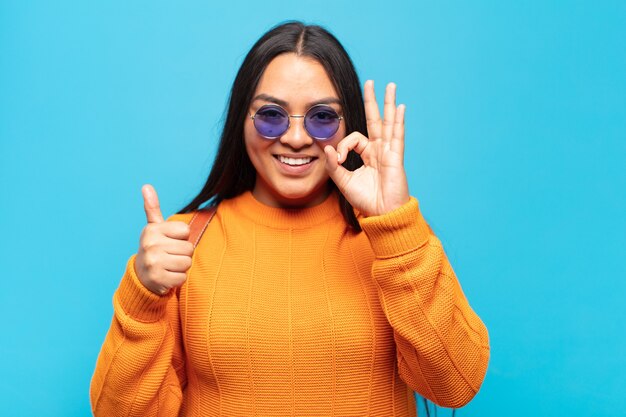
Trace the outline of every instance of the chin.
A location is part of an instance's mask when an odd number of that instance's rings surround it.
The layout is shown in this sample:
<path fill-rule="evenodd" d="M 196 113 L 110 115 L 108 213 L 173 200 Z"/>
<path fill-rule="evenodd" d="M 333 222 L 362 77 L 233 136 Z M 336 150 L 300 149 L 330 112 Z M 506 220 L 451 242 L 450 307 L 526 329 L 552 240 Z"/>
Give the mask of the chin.
<path fill-rule="evenodd" d="M 302 202 L 315 198 L 318 193 L 315 193 L 308 190 L 304 191 L 289 190 L 291 191 L 279 191 L 276 196 L 279 199 L 286 202 L 292 202 L 296 204 Z"/>
<path fill-rule="evenodd" d="M 304 206 L 313 205 L 323 202 L 329 191 L 322 186 L 317 188 L 283 188 L 275 191 L 275 195 L 277 199 L 287 206 L 303 207 Z"/>

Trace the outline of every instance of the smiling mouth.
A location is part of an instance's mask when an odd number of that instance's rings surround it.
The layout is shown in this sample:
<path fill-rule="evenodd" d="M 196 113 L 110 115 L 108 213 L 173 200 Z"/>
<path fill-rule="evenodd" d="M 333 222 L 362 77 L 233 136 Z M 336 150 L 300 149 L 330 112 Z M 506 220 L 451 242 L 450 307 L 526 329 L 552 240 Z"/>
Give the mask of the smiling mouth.
<path fill-rule="evenodd" d="M 279 155 L 274 155 L 276 159 L 277 159 L 282 163 L 291 166 L 300 166 L 308 164 L 317 158 L 309 157 L 302 157 L 296 158 L 286 157 Z"/>

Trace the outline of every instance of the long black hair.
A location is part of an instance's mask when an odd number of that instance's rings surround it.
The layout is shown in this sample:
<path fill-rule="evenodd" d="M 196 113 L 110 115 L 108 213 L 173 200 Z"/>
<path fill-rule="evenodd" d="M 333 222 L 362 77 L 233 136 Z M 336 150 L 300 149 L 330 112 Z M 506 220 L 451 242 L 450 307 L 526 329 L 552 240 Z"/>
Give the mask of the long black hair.
<path fill-rule="evenodd" d="M 324 67 L 338 94 L 342 106 L 347 134 L 356 131 L 367 136 L 367 128 L 360 83 L 353 64 L 345 49 L 337 39 L 325 29 L 316 25 L 306 25 L 296 20 L 276 26 L 263 35 L 254 45 L 245 58 L 234 81 L 229 98 L 227 115 L 222 132 L 217 154 L 207 180 L 199 194 L 178 213 L 187 213 L 199 209 L 206 201 L 212 206 L 219 204 L 222 200 L 234 197 L 254 187 L 256 172 L 247 154 L 244 141 L 244 125 L 251 100 L 262 75 L 269 62 L 280 54 L 291 53 L 312 58 Z M 346 222 L 356 231 L 361 230 L 352 207 L 343 195 L 339 193 L 340 208 Z M 355 170 L 364 164 L 359 155 L 351 151 L 343 165 L 347 170 Z M 333 182 L 329 180 L 331 187 L 336 187 Z"/>

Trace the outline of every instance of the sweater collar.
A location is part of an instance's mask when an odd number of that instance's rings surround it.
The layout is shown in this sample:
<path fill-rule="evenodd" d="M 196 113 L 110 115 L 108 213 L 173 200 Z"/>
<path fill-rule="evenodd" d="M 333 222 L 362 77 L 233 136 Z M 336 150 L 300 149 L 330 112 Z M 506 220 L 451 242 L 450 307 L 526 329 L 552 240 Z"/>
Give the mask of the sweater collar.
<path fill-rule="evenodd" d="M 303 229 L 319 225 L 341 215 L 337 193 L 334 189 L 323 202 L 315 206 L 307 208 L 293 209 L 271 207 L 260 202 L 253 196 L 251 191 L 246 191 L 240 195 L 232 199 L 221 202 L 231 205 L 234 211 L 238 214 L 245 217 L 258 224 L 277 229 Z"/>

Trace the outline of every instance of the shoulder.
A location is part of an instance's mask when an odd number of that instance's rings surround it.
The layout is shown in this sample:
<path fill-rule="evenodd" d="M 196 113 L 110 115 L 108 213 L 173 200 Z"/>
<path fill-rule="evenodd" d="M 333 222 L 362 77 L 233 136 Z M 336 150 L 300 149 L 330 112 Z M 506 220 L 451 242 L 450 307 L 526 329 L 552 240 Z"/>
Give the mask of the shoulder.
<path fill-rule="evenodd" d="M 217 206 L 212 208 L 206 208 L 198 210 L 193 211 L 188 213 L 178 213 L 174 214 L 167 218 L 167 221 L 180 221 L 186 223 L 190 225 L 194 220 L 194 218 L 196 222 L 202 221 L 203 222 L 210 220 L 217 211 Z"/>
<path fill-rule="evenodd" d="M 181 221 L 185 223 L 189 224 L 192 218 L 193 218 L 196 213 L 196 211 L 192 211 L 194 212 L 178 214 L 180 213 L 178 213 L 174 214 L 167 218 L 167 221 Z"/>

